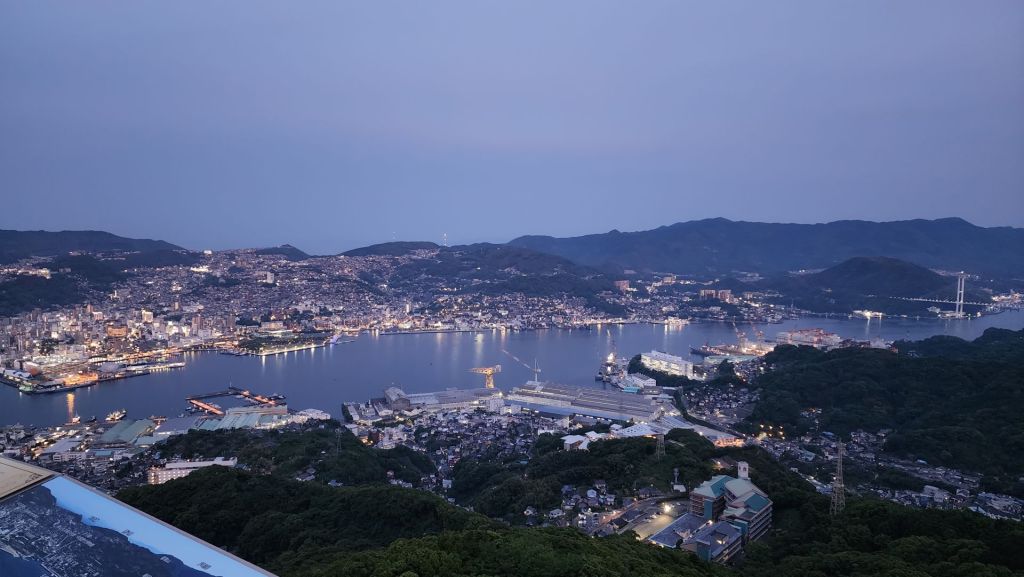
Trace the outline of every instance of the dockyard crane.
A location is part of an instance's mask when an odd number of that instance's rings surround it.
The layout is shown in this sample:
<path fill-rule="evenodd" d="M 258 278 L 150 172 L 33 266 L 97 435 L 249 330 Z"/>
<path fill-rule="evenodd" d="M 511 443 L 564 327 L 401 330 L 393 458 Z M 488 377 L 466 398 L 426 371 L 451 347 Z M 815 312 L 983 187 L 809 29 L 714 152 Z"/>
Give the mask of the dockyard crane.
<path fill-rule="evenodd" d="M 735 321 L 732 321 L 732 325 L 737 337 L 738 347 L 743 348 L 746 344 L 746 334 L 740 330 Z"/>
<path fill-rule="evenodd" d="M 495 388 L 494 374 L 501 372 L 501 364 L 488 367 L 478 367 L 470 368 L 469 371 L 475 373 L 484 375 L 485 379 L 485 386 L 492 389 Z"/>

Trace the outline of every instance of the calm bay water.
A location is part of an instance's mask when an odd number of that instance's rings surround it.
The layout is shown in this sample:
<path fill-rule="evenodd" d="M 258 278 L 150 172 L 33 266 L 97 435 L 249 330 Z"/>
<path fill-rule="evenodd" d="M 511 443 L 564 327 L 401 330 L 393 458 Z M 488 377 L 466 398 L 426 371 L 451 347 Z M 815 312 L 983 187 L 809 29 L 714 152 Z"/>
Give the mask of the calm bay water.
<path fill-rule="evenodd" d="M 130 417 L 141 418 L 152 414 L 174 416 L 184 411 L 186 395 L 225 389 L 230 384 L 261 393 L 282 393 L 292 409 L 319 408 L 337 416 L 342 402 L 381 396 L 384 388 L 395 385 L 411 392 L 483 386 L 483 376 L 467 372 L 472 367 L 502 364 L 502 372 L 496 375 L 497 385 L 505 390 L 531 379 L 534 360 L 542 370 L 541 379 L 579 385 L 603 386 L 592 379 L 601 361 L 610 351 L 626 357 L 652 348 L 687 357 L 691 346 L 736 341 L 731 324 L 698 323 L 680 327 L 657 325 L 612 325 L 590 330 L 551 330 L 524 332 L 440 333 L 401 335 L 361 335 L 353 341 L 331 347 L 267 357 L 237 357 L 211 353 L 188 354 L 184 369 L 107 383 L 65 394 L 25 395 L 12 388 L 0 385 L 0 425 L 17 423 L 43 425 L 64 423 L 73 415 L 102 417 L 114 409 L 126 408 Z M 990 326 L 1017 330 L 1024 327 L 1024 311 L 1014 311 L 979 319 L 955 321 L 888 319 L 878 321 L 808 318 L 757 327 L 770 339 L 779 331 L 803 328 L 822 328 L 848 338 L 920 339 L 941 333 L 973 340 Z M 739 327 L 752 336 L 754 329 L 748 325 Z"/>

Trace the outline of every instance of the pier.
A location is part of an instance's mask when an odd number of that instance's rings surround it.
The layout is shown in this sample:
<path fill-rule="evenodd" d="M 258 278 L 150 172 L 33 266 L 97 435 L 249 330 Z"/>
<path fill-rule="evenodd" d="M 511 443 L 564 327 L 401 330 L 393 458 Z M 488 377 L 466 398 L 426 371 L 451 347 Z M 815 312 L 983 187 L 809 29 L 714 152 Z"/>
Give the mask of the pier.
<path fill-rule="evenodd" d="M 203 411 L 217 415 L 224 415 L 224 410 L 206 402 L 206 400 L 223 397 L 234 396 L 240 396 L 255 405 L 272 406 L 278 405 L 280 401 L 284 400 L 284 397 L 280 395 L 272 395 L 268 396 L 252 393 L 251 391 L 232 386 L 230 386 L 225 390 L 187 396 L 186 399 L 191 406 Z"/>

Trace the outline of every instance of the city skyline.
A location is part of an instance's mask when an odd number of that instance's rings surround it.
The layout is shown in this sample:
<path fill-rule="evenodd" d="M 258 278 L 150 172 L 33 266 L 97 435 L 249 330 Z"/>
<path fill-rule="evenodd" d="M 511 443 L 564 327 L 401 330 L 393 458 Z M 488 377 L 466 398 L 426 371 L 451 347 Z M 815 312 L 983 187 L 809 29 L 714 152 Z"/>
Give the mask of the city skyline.
<path fill-rule="evenodd" d="M 1019 3 L 872 2 L 846 7 L 810 7 L 798 3 L 737 7 L 666 4 L 624 10 L 609 3 L 567 3 L 556 6 L 481 6 L 406 7 L 401 13 L 362 4 L 316 5 L 286 10 L 268 4 L 219 4 L 198 17 L 180 6 L 5 6 L 0 21 L 0 185 L 7 201 L 0 229 L 101 229 L 132 237 L 159 238 L 195 249 L 291 244 L 315 254 L 395 240 L 504 241 L 526 234 L 569 236 L 612 230 L 644 230 L 675 222 L 714 217 L 769 222 L 823 222 L 847 219 L 890 220 L 960 216 L 980 226 L 1024 226 L 1024 111 L 1024 49 L 1019 32 L 1024 9 Z"/>

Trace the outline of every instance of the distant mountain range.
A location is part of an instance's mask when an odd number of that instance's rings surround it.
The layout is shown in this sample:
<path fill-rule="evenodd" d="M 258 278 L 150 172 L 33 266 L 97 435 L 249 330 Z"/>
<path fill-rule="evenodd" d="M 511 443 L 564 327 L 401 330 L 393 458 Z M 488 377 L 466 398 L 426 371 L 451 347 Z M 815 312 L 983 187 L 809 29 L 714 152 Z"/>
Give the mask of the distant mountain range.
<path fill-rule="evenodd" d="M 58 256 L 78 251 L 91 253 L 181 251 L 185 249 L 164 241 L 145 239 L 131 239 L 100 231 L 63 231 L 59 232 L 0 230 L 0 263 L 8 263 L 35 256 L 40 257 Z"/>
<path fill-rule="evenodd" d="M 646 231 L 624 233 L 616 230 L 606 233 L 567 238 L 544 236 L 524 236 L 513 240 L 508 244 L 564 257 L 576 263 L 611 270 L 631 269 L 640 272 L 729 275 L 736 271 L 772 274 L 793 270 L 827 268 L 855 256 L 885 256 L 909 261 L 925 267 L 967 271 L 972 273 L 1005 277 L 1024 277 L 1024 229 L 1006 227 L 982 228 L 958 218 L 885 222 L 839 221 L 823 224 L 785 224 L 741 222 L 718 218 L 673 224 Z"/>
<path fill-rule="evenodd" d="M 885 222 L 839 221 L 823 224 L 788 224 L 745 222 L 720 218 L 676 223 L 651 230 L 625 233 L 617 231 L 576 237 L 524 236 L 510 241 L 507 245 L 565 258 L 573 263 L 617 274 L 628 269 L 643 273 L 664 273 L 729 276 L 741 271 L 770 275 L 804 269 L 825 269 L 854 257 L 892 257 L 932 269 L 963 270 L 970 273 L 1003 278 L 1024 278 L 1024 229 L 1008 227 L 979 227 L 958 218 Z M 57 256 L 71 252 L 108 253 L 118 252 L 146 254 L 125 265 L 153 266 L 188 261 L 184 249 L 165 241 L 127 238 L 100 231 L 66 231 L 58 232 L 0 230 L 0 264 L 32 256 Z M 399 241 L 366 246 L 341 253 L 347 256 L 397 256 L 414 250 L 442 248 L 431 241 Z M 303 260 L 312 256 L 291 245 L 258 249 L 259 254 L 279 254 L 291 260 Z"/>

